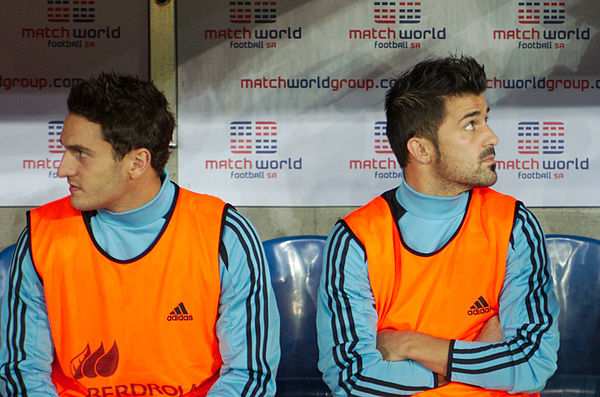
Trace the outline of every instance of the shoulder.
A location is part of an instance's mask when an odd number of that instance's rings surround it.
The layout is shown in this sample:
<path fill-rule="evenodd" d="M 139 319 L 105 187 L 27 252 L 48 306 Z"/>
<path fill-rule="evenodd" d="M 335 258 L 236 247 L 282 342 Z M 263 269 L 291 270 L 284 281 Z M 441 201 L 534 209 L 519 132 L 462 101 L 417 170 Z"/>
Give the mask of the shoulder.
<path fill-rule="evenodd" d="M 256 256 L 260 255 L 262 244 L 259 235 L 254 226 L 248 219 L 238 212 L 235 208 L 230 205 L 224 206 L 221 242 L 227 251 L 231 252 L 239 248 L 247 255 Z"/>
<path fill-rule="evenodd" d="M 488 187 L 482 188 L 473 188 L 473 197 L 480 197 L 484 203 L 491 204 L 499 205 L 503 204 L 513 206 L 519 201 L 512 196 L 502 193 Z"/>
<path fill-rule="evenodd" d="M 185 217 L 202 221 L 212 224 L 222 223 L 224 219 L 225 213 L 230 205 L 221 199 L 211 195 L 198 193 L 176 186 L 175 197 L 176 206 L 172 207 L 171 211 L 176 210 Z"/>
<path fill-rule="evenodd" d="M 326 248 L 328 254 L 327 259 L 334 262 L 350 257 L 358 259 L 361 261 L 366 261 L 366 253 L 365 246 L 348 225 L 345 220 L 340 220 L 335 225 L 328 237 Z"/>
<path fill-rule="evenodd" d="M 343 220 L 350 220 L 351 222 L 357 219 L 368 217 L 385 215 L 389 210 L 389 205 L 384 197 L 388 192 L 383 194 L 385 195 L 378 196 L 374 198 L 366 204 L 361 207 L 356 209 L 346 216 Z"/>
<path fill-rule="evenodd" d="M 365 205 L 355 210 L 345 217 L 343 221 L 348 229 L 352 231 L 358 239 L 362 241 L 374 235 L 380 235 L 391 236 L 395 229 L 396 221 L 406 212 L 399 204 L 395 198 L 396 189 L 392 189 L 373 199 Z"/>
<path fill-rule="evenodd" d="M 179 187 L 176 185 L 177 187 L 176 192 L 178 199 L 184 202 L 189 203 L 192 205 L 210 205 L 219 207 L 223 208 L 226 204 L 221 198 L 207 194 L 199 193 L 183 188 Z"/>
<path fill-rule="evenodd" d="M 36 219 L 42 217 L 50 219 L 62 218 L 66 215 L 78 215 L 81 213 L 72 207 L 70 203 L 70 196 L 67 196 L 56 200 L 42 205 L 28 212 L 28 218 L 29 220 L 33 218 Z"/>
<path fill-rule="evenodd" d="M 513 232 L 517 233 L 519 232 L 523 233 L 529 230 L 530 233 L 543 234 L 542 228 L 540 223 L 534 213 L 521 202 L 518 201 L 516 204 L 515 213 L 515 220 L 514 225 Z"/>

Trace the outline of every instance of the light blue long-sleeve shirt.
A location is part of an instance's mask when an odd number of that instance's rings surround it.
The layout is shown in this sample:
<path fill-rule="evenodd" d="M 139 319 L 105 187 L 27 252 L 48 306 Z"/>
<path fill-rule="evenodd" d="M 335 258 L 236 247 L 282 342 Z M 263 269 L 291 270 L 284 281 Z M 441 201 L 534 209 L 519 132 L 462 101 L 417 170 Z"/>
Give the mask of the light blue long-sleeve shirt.
<path fill-rule="evenodd" d="M 207 395 L 213 397 L 262 395 L 271 396 L 275 395 L 275 378 L 280 355 L 279 340 L 279 316 L 262 245 L 257 233 L 249 221 L 228 206 L 225 213 L 219 252 L 219 264 L 221 287 L 216 331 L 223 364 L 218 379 Z M 46 308 L 42 283 L 33 265 L 29 248 L 29 234 L 27 227 L 20 236 L 7 278 L 6 297 L 3 301 L 0 314 L 1 321 L 0 378 L 0 395 L 52 396 L 57 394 L 50 377 L 54 351 Z M 119 214 L 99 209 L 90 221 L 95 241 L 111 256 L 120 260 L 131 259 L 142 253 L 153 243 L 166 221 L 165 217 L 175 198 L 176 187 L 165 175 L 160 191 L 154 199 L 140 208 Z M 24 322 L 10 320 L 15 316 L 14 305 L 21 305 Z M 15 336 L 22 337 L 24 343 L 16 344 L 9 343 Z M 267 324 L 254 320 L 255 316 L 269 319 Z M 252 307 L 247 307 L 247 302 L 252 302 Z M 259 276 L 251 278 L 251 272 Z"/>
<path fill-rule="evenodd" d="M 507 257 L 505 278 L 499 301 L 499 313 L 504 339 L 501 343 L 453 341 L 450 348 L 448 367 L 451 380 L 492 390 L 505 390 L 512 393 L 539 391 L 555 370 L 559 340 L 557 320 L 559 308 L 553 290 L 542 229 L 533 214 L 518 202 Z M 324 379 L 336 396 L 368 396 L 409 395 L 437 387 L 436 375 L 416 361 L 408 360 L 394 362 L 384 361 L 376 347 L 377 313 L 369 279 L 367 258 L 363 247 L 344 222 L 338 222 L 330 234 L 327 245 L 325 262 L 318 296 L 317 325 L 320 354 L 319 367 L 324 374 Z M 454 197 L 445 198 L 422 195 L 403 182 L 395 192 L 395 199 L 406 211 L 397 222 L 404 241 L 413 250 L 424 254 L 435 252 L 448 242 L 462 223 L 469 200 L 469 191 Z"/>

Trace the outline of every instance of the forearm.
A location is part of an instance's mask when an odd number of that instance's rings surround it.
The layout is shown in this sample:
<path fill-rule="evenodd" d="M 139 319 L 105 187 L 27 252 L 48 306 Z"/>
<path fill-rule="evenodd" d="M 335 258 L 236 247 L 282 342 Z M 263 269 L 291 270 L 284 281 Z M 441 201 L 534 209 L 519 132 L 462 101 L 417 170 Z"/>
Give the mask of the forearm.
<path fill-rule="evenodd" d="M 332 354 L 328 356 L 320 356 L 319 367 L 323 374 L 323 378 L 333 392 L 333 396 L 343 396 L 354 395 L 358 396 L 389 395 L 408 396 L 434 388 L 438 386 L 436 375 L 415 361 L 407 360 L 398 362 L 384 361 L 373 347 L 356 345 L 356 350 L 348 350 L 347 346 L 341 345 L 332 347 Z"/>
<path fill-rule="evenodd" d="M 416 361 L 433 372 L 445 376 L 447 372 L 448 353 L 449 349 L 450 341 L 445 339 L 433 337 L 425 334 L 411 331 L 403 331 L 383 330 L 378 333 L 377 342 L 377 347 L 385 360 L 392 361 L 412 360 Z"/>
<path fill-rule="evenodd" d="M 546 341 L 536 343 L 525 338 L 518 337 L 505 340 L 499 344 L 457 341 L 451 346 L 449 366 L 450 380 L 473 385 L 489 389 L 509 391 L 513 393 L 524 392 L 534 392 L 542 389 L 546 381 L 554 371 L 556 367 L 555 355 L 552 348 L 548 349 L 541 345 L 551 346 L 553 343 Z M 532 352 L 537 343 L 537 350 Z"/>

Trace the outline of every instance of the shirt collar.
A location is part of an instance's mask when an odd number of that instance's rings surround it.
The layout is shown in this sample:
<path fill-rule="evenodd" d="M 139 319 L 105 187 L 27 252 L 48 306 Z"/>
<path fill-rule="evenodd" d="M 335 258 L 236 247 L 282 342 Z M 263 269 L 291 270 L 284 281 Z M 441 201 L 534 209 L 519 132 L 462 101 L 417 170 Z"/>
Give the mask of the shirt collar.
<path fill-rule="evenodd" d="M 164 173 L 161 177 L 162 182 L 160 190 L 154 198 L 142 206 L 126 212 L 117 213 L 102 209 L 97 209 L 97 216 L 104 222 L 126 226 L 137 226 L 146 225 L 155 221 L 163 217 L 168 212 L 171 207 L 173 198 L 175 193 L 175 186 L 169 179 L 168 171 L 165 169 Z"/>
<path fill-rule="evenodd" d="M 450 197 L 442 197 L 425 195 L 415 190 L 411 187 L 403 180 L 396 192 L 396 198 L 401 206 L 409 213 L 422 218 L 433 219 L 449 219 L 465 212 L 469 197 L 469 192 L 464 192 L 456 196 Z"/>

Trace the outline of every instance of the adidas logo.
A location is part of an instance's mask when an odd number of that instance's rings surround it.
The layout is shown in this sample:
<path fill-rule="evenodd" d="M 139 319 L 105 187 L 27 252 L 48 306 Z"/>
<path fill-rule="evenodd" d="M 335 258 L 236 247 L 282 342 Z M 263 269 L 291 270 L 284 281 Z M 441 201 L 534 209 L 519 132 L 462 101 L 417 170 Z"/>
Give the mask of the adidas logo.
<path fill-rule="evenodd" d="M 487 313 L 493 310 L 481 295 L 470 308 L 467 313 L 469 315 L 478 315 Z"/>
<path fill-rule="evenodd" d="M 191 314 L 189 314 L 183 303 L 184 302 L 180 302 L 170 313 L 167 317 L 167 321 L 189 321 L 193 320 L 193 318 Z"/>

